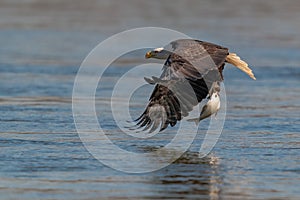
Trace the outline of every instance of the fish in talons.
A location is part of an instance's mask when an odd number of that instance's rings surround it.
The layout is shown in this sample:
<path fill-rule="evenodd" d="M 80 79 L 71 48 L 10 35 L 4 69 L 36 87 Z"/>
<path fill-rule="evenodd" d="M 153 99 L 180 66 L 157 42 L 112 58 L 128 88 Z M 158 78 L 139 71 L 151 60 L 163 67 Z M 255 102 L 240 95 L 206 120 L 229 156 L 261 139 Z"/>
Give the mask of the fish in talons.
<path fill-rule="evenodd" d="M 203 107 L 199 117 L 197 118 L 187 119 L 187 121 L 191 122 L 195 122 L 196 126 L 198 126 L 199 122 L 204 119 L 209 117 L 214 114 L 215 114 L 216 117 L 218 110 L 219 112 L 220 106 L 220 101 L 219 92 L 216 91 L 211 94 L 213 95 L 210 95 L 209 100 Z"/>

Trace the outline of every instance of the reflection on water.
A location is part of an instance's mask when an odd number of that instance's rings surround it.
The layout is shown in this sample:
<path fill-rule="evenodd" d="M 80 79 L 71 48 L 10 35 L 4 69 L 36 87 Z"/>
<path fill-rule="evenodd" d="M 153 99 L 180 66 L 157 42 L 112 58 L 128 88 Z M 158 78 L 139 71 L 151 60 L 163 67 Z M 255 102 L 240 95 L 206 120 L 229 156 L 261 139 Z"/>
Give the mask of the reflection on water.
<path fill-rule="evenodd" d="M 161 171 L 162 176 L 154 176 L 153 178 L 159 188 L 161 183 L 163 189 L 160 198 L 168 197 L 169 198 L 186 198 L 209 199 L 219 199 L 220 197 L 221 188 L 223 181 L 220 173 L 219 172 L 219 158 L 211 155 L 203 159 L 199 159 L 197 153 L 188 152 L 184 155 L 168 168 Z"/>
<path fill-rule="evenodd" d="M 148 1 L 130 0 L 128 4 L 118 0 L 106 1 L 91 0 L 87 1 L 30 1 L 2 0 L 0 4 L 0 148 L 0 189 L 1 199 L 164 199 L 299 199 L 300 169 L 299 151 L 300 147 L 300 109 L 299 24 L 299 1 L 265 1 L 255 0 L 242 3 L 238 0 L 221 0 L 203 1 L 185 0 L 174 3 L 170 1 Z M 197 38 L 222 44 L 237 52 L 250 63 L 257 77 L 257 81 L 253 81 L 234 68 L 227 66 L 224 73 L 228 107 L 225 125 L 221 136 L 211 155 L 201 160 L 197 154 L 208 124 L 204 121 L 200 123 L 199 134 L 187 153 L 171 165 L 158 171 L 145 174 L 125 174 L 106 167 L 89 154 L 78 137 L 72 115 L 71 97 L 74 79 L 81 61 L 94 46 L 107 36 L 130 27 L 139 26 L 162 26 L 176 29 Z M 135 152 L 147 152 L 165 145 L 173 137 L 176 127 L 147 140 L 133 139 L 123 134 L 116 126 L 109 112 L 111 90 L 118 77 L 143 59 L 143 55 L 133 54 L 111 67 L 97 91 L 96 105 L 100 123 L 111 140 L 122 148 Z M 141 89 L 130 106 L 135 117 L 143 110 L 152 89 L 151 85 Z M 132 161 L 124 158 L 124 166 Z M 171 154 L 175 151 L 169 149 L 164 154 Z M 139 74 L 136 78 L 153 75 Z"/>
<path fill-rule="evenodd" d="M 158 171 L 146 174 L 125 174 L 111 169 L 103 165 L 91 156 L 84 147 L 75 130 L 72 114 L 71 103 L 71 93 L 73 80 L 76 70 L 70 66 L 69 70 L 63 69 L 63 76 L 59 73 L 50 73 L 54 69 L 46 68 L 41 76 L 40 67 L 27 67 L 30 73 L 23 71 L 23 68 L 2 66 L 0 77 L 0 90 L 2 94 L 0 101 L 1 114 L 0 112 L 1 128 L 0 140 L 1 150 L 0 154 L 1 160 L 0 165 L 1 189 L 4 194 L 3 198 L 18 198 L 21 194 L 23 199 L 31 199 L 37 195 L 43 198 L 52 198 L 59 199 L 112 198 L 151 199 L 155 198 L 236 199 L 249 199 L 282 198 L 297 199 L 298 194 L 299 172 L 299 147 L 300 143 L 299 132 L 300 91 L 298 78 L 299 68 L 281 68 L 255 67 L 254 70 L 259 77 L 257 81 L 243 79 L 239 71 L 229 67 L 225 71 L 225 83 L 228 101 L 228 106 L 226 120 L 223 132 L 211 155 L 203 159 L 199 159 L 197 152 L 203 139 L 208 123 L 203 120 L 196 139 L 189 151 L 173 164 Z M 99 87 L 99 97 L 97 97 L 97 109 L 99 113 L 99 120 L 111 140 L 122 148 L 135 152 L 149 152 L 166 144 L 173 136 L 176 128 L 157 135 L 151 139 L 146 140 L 132 139 L 121 132 L 113 122 L 109 113 L 109 98 L 104 98 L 109 92 L 111 83 L 115 82 L 115 77 L 127 70 L 119 67 L 113 67 L 114 72 L 109 75 L 111 79 L 107 77 L 105 87 Z M 145 107 L 139 103 L 147 101 L 147 96 L 152 88 L 149 88 L 136 95 L 137 102 L 134 113 L 140 113 Z M 172 154 L 174 150 L 167 150 L 164 154 Z M 58 72 L 62 70 L 58 66 L 55 70 Z M 124 162 L 132 162 L 123 158 Z"/>

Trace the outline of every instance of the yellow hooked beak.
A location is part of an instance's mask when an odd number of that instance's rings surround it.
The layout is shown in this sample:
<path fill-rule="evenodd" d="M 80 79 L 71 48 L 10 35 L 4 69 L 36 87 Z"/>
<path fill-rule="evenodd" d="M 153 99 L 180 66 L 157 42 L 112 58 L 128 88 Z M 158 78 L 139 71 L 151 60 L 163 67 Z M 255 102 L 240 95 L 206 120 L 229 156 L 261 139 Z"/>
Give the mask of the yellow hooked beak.
<path fill-rule="evenodd" d="M 146 60 L 147 59 L 152 57 L 151 51 L 148 51 L 145 55 Z"/>

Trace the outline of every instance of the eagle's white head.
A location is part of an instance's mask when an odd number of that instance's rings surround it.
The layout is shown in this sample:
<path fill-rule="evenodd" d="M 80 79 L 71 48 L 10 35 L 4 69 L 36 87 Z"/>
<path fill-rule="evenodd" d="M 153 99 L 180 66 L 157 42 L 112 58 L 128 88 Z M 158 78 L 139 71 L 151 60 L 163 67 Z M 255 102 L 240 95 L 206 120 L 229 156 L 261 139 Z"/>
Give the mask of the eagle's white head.
<path fill-rule="evenodd" d="M 170 54 L 170 52 L 166 50 L 162 47 L 160 47 L 146 53 L 145 58 L 149 59 L 147 58 L 165 59 L 163 60 L 167 59 Z"/>

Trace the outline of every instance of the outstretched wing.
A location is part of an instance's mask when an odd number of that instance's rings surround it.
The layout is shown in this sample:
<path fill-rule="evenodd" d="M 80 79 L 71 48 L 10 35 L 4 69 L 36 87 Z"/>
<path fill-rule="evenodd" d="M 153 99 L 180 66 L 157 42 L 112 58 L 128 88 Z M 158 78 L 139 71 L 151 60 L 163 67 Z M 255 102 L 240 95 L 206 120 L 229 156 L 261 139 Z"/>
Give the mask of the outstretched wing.
<path fill-rule="evenodd" d="M 163 68 L 163 72 L 160 78 L 154 78 L 151 83 L 155 83 L 156 84 L 155 88 L 150 97 L 149 102 L 144 112 L 137 120 L 137 125 L 144 130 L 150 130 L 151 133 L 159 127 L 161 131 L 168 127 L 168 125 L 173 126 L 184 117 L 203 99 L 206 98 L 212 85 L 216 81 L 223 81 L 222 72 L 224 65 L 225 59 L 228 54 L 228 49 L 212 44 L 194 40 L 178 40 L 171 43 L 166 47 L 170 51 L 170 55 L 166 61 Z"/>

